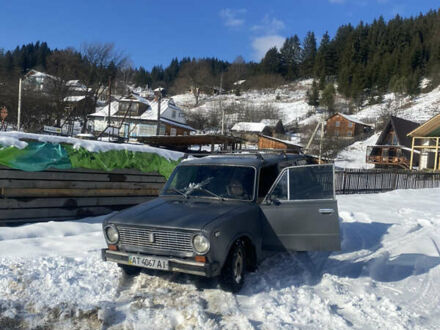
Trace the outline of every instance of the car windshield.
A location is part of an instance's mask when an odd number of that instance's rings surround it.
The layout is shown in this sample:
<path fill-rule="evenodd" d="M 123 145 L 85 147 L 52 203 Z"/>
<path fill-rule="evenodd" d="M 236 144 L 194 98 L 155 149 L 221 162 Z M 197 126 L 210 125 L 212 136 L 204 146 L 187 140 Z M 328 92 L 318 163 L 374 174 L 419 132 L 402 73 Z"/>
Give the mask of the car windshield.
<path fill-rule="evenodd" d="M 255 169 L 251 167 L 232 166 L 220 165 L 184 165 L 177 168 L 166 184 L 161 195 L 182 195 L 186 197 L 195 196 L 208 197 L 222 199 L 253 200 L 254 191 L 255 173 Z"/>

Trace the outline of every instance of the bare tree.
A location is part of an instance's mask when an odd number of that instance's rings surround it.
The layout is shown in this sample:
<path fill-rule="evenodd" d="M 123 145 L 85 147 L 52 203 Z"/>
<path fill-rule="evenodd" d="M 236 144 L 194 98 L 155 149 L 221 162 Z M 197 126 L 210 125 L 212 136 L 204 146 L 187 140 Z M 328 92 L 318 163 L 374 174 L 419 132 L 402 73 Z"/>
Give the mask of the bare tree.
<path fill-rule="evenodd" d="M 62 118 L 66 118 L 67 115 L 66 110 L 66 97 L 70 96 L 79 92 L 72 89 L 72 86 L 68 85 L 67 82 L 76 78 L 85 70 L 83 62 L 81 60 L 81 55 L 72 49 L 68 49 L 54 52 L 47 59 L 47 72 L 55 77 L 51 82 L 48 92 L 52 103 L 54 112 L 51 117 L 54 117 L 56 126 L 60 126 Z M 87 91 L 83 89 L 82 93 L 86 93 Z"/>
<path fill-rule="evenodd" d="M 194 96 L 195 100 L 195 105 L 197 106 L 199 102 L 199 96 L 202 91 L 207 92 L 214 84 L 214 77 L 209 66 L 207 62 L 203 60 L 194 60 L 183 65 L 174 84 L 173 89 L 176 92 L 181 92 L 185 91 L 190 90 Z"/>
<path fill-rule="evenodd" d="M 86 68 L 84 72 L 83 80 L 88 90 L 87 95 L 94 101 L 91 103 L 93 109 L 88 109 L 88 107 L 84 107 L 80 115 L 83 120 L 83 126 L 82 131 L 85 132 L 87 125 L 87 115 L 94 110 L 100 97 L 107 91 L 106 87 L 110 83 L 115 80 L 118 72 L 125 67 L 129 60 L 122 52 L 116 50 L 113 43 L 84 43 L 81 48 L 81 54 L 86 63 Z"/>

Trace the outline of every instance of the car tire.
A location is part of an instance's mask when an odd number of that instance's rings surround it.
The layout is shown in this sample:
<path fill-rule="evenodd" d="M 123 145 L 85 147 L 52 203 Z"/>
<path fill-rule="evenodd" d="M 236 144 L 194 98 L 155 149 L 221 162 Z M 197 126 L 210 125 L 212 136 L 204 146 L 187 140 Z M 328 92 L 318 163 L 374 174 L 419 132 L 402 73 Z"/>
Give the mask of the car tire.
<path fill-rule="evenodd" d="M 141 270 L 141 268 L 139 267 L 131 266 L 123 264 L 118 264 L 118 265 L 121 269 L 125 275 L 132 276 L 136 276 L 140 274 Z"/>
<path fill-rule="evenodd" d="M 244 244 L 240 239 L 234 243 L 230 251 L 227 259 L 223 267 L 220 278 L 220 285 L 225 291 L 229 291 L 234 293 L 238 292 L 242 288 L 244 281 L 244 277 L 246 270 L 246 252 Z"/>

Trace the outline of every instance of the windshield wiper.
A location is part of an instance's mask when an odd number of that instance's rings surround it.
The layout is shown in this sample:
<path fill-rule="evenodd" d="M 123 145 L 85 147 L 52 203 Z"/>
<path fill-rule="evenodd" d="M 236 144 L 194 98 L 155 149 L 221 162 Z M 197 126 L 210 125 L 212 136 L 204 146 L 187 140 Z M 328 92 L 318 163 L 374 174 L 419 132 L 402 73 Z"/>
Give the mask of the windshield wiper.
<path fill-rule="evenodd" d="M 224 199 L 223 197 L 207 189 L 202 187 L 198 187 L 197 189 L 205 192 L 223 201 Z"/>
<path fill-rule="evenodd" d="M 219 199 L 223 200 L 223 197 L 222 197 L 211 191 L 203 187 L 206 185 L 210 182 L 212 181 L 213 177 L 210 177 L 196 184 L 191 184 L 189 185 L 184 193 L 184 196 L 188 198 L 189 194 L 191 194 L 193 191 L 198 190 L 205 192 Z"/>

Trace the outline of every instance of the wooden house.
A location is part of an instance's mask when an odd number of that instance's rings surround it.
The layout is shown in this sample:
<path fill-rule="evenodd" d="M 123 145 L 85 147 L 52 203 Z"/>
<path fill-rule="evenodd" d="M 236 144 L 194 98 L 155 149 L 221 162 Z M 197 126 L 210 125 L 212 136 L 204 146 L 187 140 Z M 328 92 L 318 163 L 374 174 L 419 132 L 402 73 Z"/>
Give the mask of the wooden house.
<path fill-rule="evenodd" d="M 411 146 L 410 169 L 417 165 L 417 152 L 420 152 L 420 158 L 418 166 L 419 169 L 431 169 L 435 171 L 440 171 L 440 161 L 439 157 L 440 151 L 440 113 L 423 124 L 408 133 L 408 135 L 412 140 Z"/>
<path fill-rule="evenodd" d="M 135 94 L 131 94 L 118 100 L 112 101 L 109 106 L 99 107 L 96 112 L 88 116 L 93 123 L 93 130 L 95 135 L 99 135 L 102 132 L 107 129 L 109 120 L 108 119 L 110 110 L 110 122 L 112 127 L 116 127 L 120 137 L 131 138 L 143 137 L 156 135 L 157 125 L 158 125 L 157 118 L 159 105 L 157 100 L 149 101 Z M 162 99 L 160 105 L 160 131 L 159 135 L 167 135 L 171 136 L 184 135 L 189 135 L 194 129 L 187 125 L 183 110 L 176 105 L 172 99 Z"/>
<path fill-rule="evenodd" d="M 252 143 L 258 143 L 258 137 L 260 134 L 267 135 L 271 135 L 271 131 L 270 127 L 263 123 L 259 122 L 237 122 L 231 129 L 232 134 Z"/>
<path fill-rule="evenodd" d="M 346 138 L 353 138 L 369 132 L 372 130 L 372 126 L 361 121 L 351 116 L 340 113 L 336 113 L 327 119 L 326 124 L 326 133 L 328 136 Z"/>
<path fill-rule="evenodd" d="M 277 119 L 264 119 L 259 122 L 239 122 L 235 124 L 231 129 L 233 135 L 238 136 L 250 142 L 257 143 L 260 135 L 271 136 L 279 138 L 283 138 L 285 135 L 285 130 L 281 120 Z"/>
<path fill-rule="evenodd" d="M 417 128 L 419 125 L 418 123 L 393 116 L 389 120 L 380 135 L 375 146 L 368 146 L 366 158 L 367 163 L 373 164 L 377 167 L 394 167 L 409 168 L 410 166 L 411 150 L 411 139 L 406 135 L 410 132 Z M 416 154 L 413 159 L 414 163 L 418 164 L 420 155 Z"/>
<path fill-rule="evenodd" d="M 259 135 L 258 140 L 258 149 L 262 150 L 263 149 L 277 149 L 299 154 L 301 152 L 302 146 L 301 146 L 290 141 L 280 139 L 270 136 L 263 135 Z"/>

